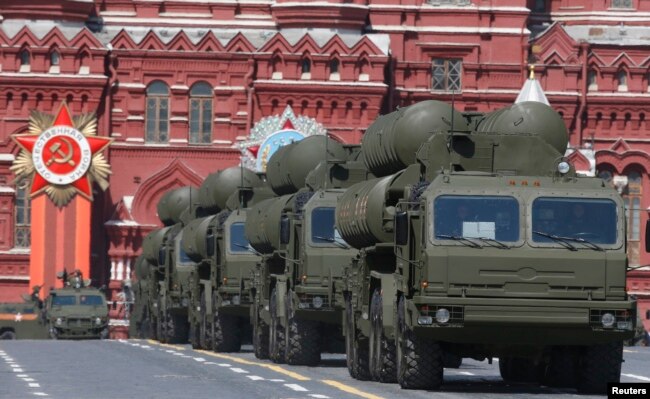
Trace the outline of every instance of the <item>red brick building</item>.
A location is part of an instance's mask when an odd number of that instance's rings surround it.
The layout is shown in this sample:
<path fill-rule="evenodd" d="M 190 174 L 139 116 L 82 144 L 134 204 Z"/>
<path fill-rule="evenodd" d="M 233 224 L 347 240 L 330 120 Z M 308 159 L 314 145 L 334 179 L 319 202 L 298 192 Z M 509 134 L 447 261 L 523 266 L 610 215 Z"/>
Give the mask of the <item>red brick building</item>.
<path fill-rule="evenodd" d="M 650 257 L 639 250 L 649 210 L 648 147 L 644 106 L 650 102 L 650 0 L 328 0 L 318 1 L 258 0 L 236 1 L 212 0 L 3 0 L 0 4 L 0 287 L 0 300 L 15 300 L 29 286 L 29 202 L 20 181 L 15 183 L 9 168 L 18 151 L 9 136 L 26 131 L 30 109 L 53 113 L 64 99 L 75 114 L 94 110 L 99 118 L 99 134 L 115 140 L 106 155 L 114 170 L 107 193 L 96 190 L 93 211 L 92 250 L 92 279 L 115 286 L 127 277 L 144 235 L 158 224 L 154 206 L 165 190 L 187 184 L 198 185 L 209 172 L 240 162 L 238 146 L 264 117 L 282 114 L 288 104 L 296 115 L 315 119 L 334 137 L 345 142 L 358 142 L 367 126 L 380 114 L 424 99 L 454 100 L 460 110 L 488 111 L 514 102 L 526 78 L 528 63 L 535 63 L 538 78 L 552 106 L 562 113 L 571 132 L 569 156 L 585 171 L 613 179 L 629 202 L 631 265 L 650 265 Z M 650 292 L 648 270 L 631 273 L 631 291 Z"/>

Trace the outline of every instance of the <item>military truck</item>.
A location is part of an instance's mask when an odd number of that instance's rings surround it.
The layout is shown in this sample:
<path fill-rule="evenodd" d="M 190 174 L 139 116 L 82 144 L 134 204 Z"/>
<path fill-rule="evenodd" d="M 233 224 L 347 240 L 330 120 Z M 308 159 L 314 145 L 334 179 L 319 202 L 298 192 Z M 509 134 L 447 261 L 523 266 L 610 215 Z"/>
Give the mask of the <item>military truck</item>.
<path fill-rule="evenodd" d="M 48 338 L 48 334 L 42 314 L 42 302 L 39 297 L 39 293 L 40 287 L 35 286 L 32 295 L 23 294 L 23 302 L 15 303 L 0 303 L 0 340 L 25 339 L 44 339 Z"/>
<path fill-rule="evenodd" d="M 67 279 L 65 273 L 58 276 L 65 282 L 64 287 L 51 290 L 44 302 L 43 316 L 50 339 L 77 339 L 108 338 L 108 305 L 106 301 L 104 292 L 96 288 L 90 286 L 90 279 L 84 280 L 78 272 Z"/>
<path fill-rule="evenodd" d="M 273 361 L 294 364 L 313 365 L 319 363 L 321 351 L 336 351 L 336 337 L 341 337 L 342 302 L 337 300 L 335 288 L 342 275 L 342 270 L 354 250 L 342 241 L 334 227 L 334 208 L 345 187 L 368 178 L 369 174 L 359 159 L 360 153 L 358 146 L 346 146 L 323 136 L 314 136 L 286 146 L 274 154 L 267 167 L 267 178 L 271 187 L 280 197 L 260 202 L 252 208 L 246 221 L 245 231 L 252 247 L 262 255 L 262 260 L 255 270 L 254 285 L 255 304 L 251 314 L 255 353 L 260 358 L 270 357 Z"/>
<path fill-rule="evenodd" d="M 196 262 L 197 266 L 191 277 L 191 293 L 189 300 L 190 341 L 195 348 L 210 349 L 219 352 L 232 352 L 239 351 L 243 340 L 250 336 L 249 309 L 252 299 L 250 295 L 250 275 L 252 269 L 261 257 L 249 246 L 244 233 L 244 224 L 249 206 L 261 200 L 274 196 L 261 176 L 248 169 L 237 167 L 232 167 L 208 176 L 199 189 L 199 199 L 195 213 L 199 217 L 188 224 L 183 230 L 182 247 L 189 258 Z"/>
<path fill-rule="evenodd" d="M 153 330 L 150 321 L 150 313 L 148 305 L 149 297 L 149 277 L 150 267 L 144 256 L 140 255 L 136 259 L 133 270 L 136 278 L 132 283 L 132 287 L 134 298 L 134 305 L 129 316 L 129 336 L 136 338 L 153 338 Z"/>
<path fill-rule="evenodd" d="M 198 198 L 198 192 L 196 188 L 187 186 L 170 191 L 163 195 L 157 206 L 158 216 L 165 227 L 153 231 L 146 236 L 143 245 L 143 255 L 146 262 L 141 264 L 142 271 L 147 277 L 148 300 L 142 304 L 143 308 L 142 312 L 147 315 L 152 332 L 150 336 L 164 343 L 183 343 L 188 341 L 189 330 L 188 311 L 190 288 L 190 275 L 196 268 L 196 264 L 185 253 L 181 247 L 182 233 L 183 227 L 191 220 L 190 205 L 194 198 Z"/>
<path fill-rule="evenodd" d="M 398 382 L 404 389 L 437 389 L 442 385 L 445 355 L 491 360 L 498 356 L 501 375 L 507 381 L 527 381 L 577 388 L 579 392 L 605 392 L 607 382 L 619 381 L 622 358 L 622 341 L 633 335 L 636 305 L 625 293 L 626 254 L 624 205 L 618 194 L 597 178 L 579 176 L 563 156 L 569 138 L 560 115 L 542 103 L 524 102 L 484 115 L 464 115 L 432 101 L 401 109 L 378 119 L 367 131 L 362 146 L 368 168 L 380 178 L 352 186 L 342 197 L 336 208 L 336 223 L 343 239 L 360 252 L 345 270 L 346 292 L 345 333 L 349 372 L 354 377 Z M 440 121 L 441 129 L 432 127 L 414 159 L 400 155 L 400 148 L 414 141 L 408 136 L 427 116 Z M 589 219 L 575 214 L 598 215 Z"/>

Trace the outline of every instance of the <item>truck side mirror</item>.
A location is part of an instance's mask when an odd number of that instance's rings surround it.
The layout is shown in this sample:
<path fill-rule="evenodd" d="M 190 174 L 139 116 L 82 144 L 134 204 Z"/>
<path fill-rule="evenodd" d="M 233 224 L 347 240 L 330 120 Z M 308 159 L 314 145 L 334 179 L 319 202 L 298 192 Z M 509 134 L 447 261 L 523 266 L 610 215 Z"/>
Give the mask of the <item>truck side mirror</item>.
<path fill-rule="evenodd" d="M 212 234 L 207 234 L 206 237 L 206 244 L 205 242 L 207 256 L 210 257 L 214 256 L 215 250 L 215 244 L 214 235 Z"/>
<path fill-rule="evenodd" d="M 280 223 L 280 243 L 283 244 L 288 244 L 290 239 L 290 231 L 289 218 L 286 216 L 282 216 Z"/>
<path fill-rule="evenodd" d="M 395 216 L 395 245 L 406 245 L 408 241 L 408 216 L 407 212 L 397 212 Z"/>
<path fill-rule="evenodd" d="M 645 251 L 649 253 L 650 253 L 650 221 L 649 219 L 646 223 L 645 232 Z"/>

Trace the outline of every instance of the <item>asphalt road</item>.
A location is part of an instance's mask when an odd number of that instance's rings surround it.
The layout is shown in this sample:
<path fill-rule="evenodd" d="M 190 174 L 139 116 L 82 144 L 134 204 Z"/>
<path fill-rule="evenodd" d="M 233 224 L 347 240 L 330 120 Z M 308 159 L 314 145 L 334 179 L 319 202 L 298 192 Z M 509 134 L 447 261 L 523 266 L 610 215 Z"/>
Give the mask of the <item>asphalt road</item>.
<path fill-rule="evenodd" d="M 162 345 L 152 341 L 134 340 L 106 341 L 0 341 L 0 398 L 18 399 L 40 397 L 68 399 L 119 398 L 208 398 L 212 399 L 331 398 L 375 399 L 386 398 L 461 398 L 544 397 L 561 398 L 578 396 L 574 391 L 526 385 L 505 384 L 500 378 L 496 361 L 492 365 L 465 359 L 462 368 L 445 370 L 445 384 L 439 393 L 401 390 L 398 385 L 356 381 L 347 374 L 344 355 L 325 355 L 320 367 L 306 367 L 279 365 L 256 359 L 248 345 L 241 354 L 222 354 L 193 350 L 187 345 Z M 626 348 L 622 382 L 650 382 L 650 348 Z"/>

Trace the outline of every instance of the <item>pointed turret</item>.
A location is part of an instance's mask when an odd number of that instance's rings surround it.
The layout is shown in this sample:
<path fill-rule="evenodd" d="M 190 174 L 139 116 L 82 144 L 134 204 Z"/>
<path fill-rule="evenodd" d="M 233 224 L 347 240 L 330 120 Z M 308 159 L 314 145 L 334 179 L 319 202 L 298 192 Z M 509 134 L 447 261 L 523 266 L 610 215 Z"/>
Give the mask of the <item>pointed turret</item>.
<path fill-rule="evenodd" d="M 519 103 L 529 101 L 541 102 L 547 105 L 550 105 L 541 86 L 534 76 L 534 65 L 530 65 L 529 68 L 530 72 L 529 77 L 525 82 L 515 102 L 515 103 Z"/>

